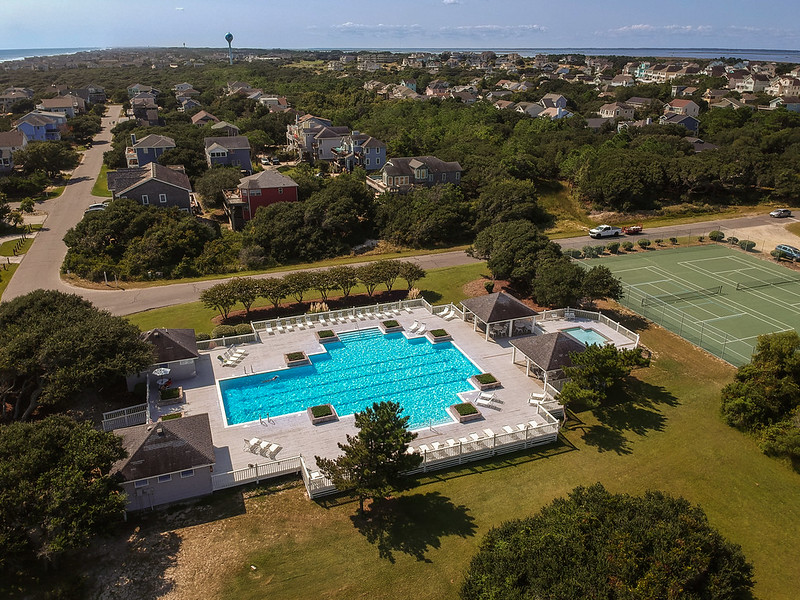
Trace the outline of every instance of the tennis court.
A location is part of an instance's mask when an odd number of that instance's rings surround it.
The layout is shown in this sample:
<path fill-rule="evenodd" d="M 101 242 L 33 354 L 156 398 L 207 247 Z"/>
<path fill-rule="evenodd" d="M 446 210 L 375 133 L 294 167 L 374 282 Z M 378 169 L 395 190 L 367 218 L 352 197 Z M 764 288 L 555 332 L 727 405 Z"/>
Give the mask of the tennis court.
<path fill-rule="evenodd" d="M 737 366 L 748 362 L 756 344 L 757 335 L 800 328 L 800 274 L 779 265 L 721 245 L 706 245 L 635 253 L 581 261 L 585 268 L 603 264 L 624 282 L 625 294 L 620 303 Z"/>

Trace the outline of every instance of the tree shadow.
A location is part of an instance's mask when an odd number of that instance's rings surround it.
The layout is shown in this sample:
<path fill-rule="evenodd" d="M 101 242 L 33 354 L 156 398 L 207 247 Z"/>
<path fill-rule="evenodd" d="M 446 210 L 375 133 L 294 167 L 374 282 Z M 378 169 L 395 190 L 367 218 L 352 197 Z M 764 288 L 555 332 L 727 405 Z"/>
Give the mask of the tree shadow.
<path fill-rule="evenodd" d="M 587 445 L 596 447 L 600 452 L 613 451 L 619 454 L 628 454 L 632 453 L 629 434 L 643 437 L 652 432 L 664 431 L 666 419 L 661 409 L 664 406 L 677 406 L 680 401 L 665 388 L 635 379 L 631 379 L 611 393 L 612 402 L 592 411 L 594 415 L 600 423 L 596 425 L 575 427 L 584 431 L 583 440 Z"/>
<path fill-rule="evenodd" d="M 474 536 L 477 528 L 472 517 L 465 506 L 455 504 L 448 498 L 437 492 L 422 493 L 375 501 L 369 510 L 363 514 L 357 513 L 351 517 L 353 524 L 366 539 L 377 547 L 380 558 L 395 562 L 395 553 L 400 552 L 410 555 L 418 561 L 431 562 L 426 556 L 427 550 L 441 548 L 441 537 L 457 535 L 461 537 Z"/>

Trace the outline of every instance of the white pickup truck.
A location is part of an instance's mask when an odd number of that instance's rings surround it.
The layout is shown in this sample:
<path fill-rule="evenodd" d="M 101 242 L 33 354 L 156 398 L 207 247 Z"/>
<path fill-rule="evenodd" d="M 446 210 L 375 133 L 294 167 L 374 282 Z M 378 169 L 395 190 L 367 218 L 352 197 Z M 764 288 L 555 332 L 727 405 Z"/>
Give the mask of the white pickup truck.
<path fill-rule="evenodd" d="M 589 235 L 593 238 L 613 237 L 617 237 L 623 232 L 620 228 L 609 226 L 611 225 L 600 225 L 597 227 L 589 230 Z"/>

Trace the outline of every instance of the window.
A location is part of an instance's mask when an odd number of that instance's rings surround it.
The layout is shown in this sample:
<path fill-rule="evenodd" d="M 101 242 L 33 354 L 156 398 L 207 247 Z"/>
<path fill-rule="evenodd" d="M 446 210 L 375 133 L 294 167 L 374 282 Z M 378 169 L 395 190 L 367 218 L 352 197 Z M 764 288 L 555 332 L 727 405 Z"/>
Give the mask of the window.
<path fill-rule="evenodd" d="M 158 483 L 165 483 L 171 481 L 173 475 L 169 474 L 165 474 L 167 475 L 159 475 L 158 478 Z"/>
<path fill-rule="evenodd" d="M 393 185 L 393 178 L 391 177 L 387 177 L 387 185 Z"/>
<path fill-rule="evenodd" d="M 365 162 L 366 166 L 369 166 L 370 164 L 370 159 L 368 158 L 366 158 Z"/>
<path fill-rule="evenodd" d="M 146 480 L 138 480 L 134 482 L 134 487 L 137 488 L 141 488 L 146 487 L 149 485 L 149 481 L 145 479 Z"/>
<path fill-rule="evenodd" d="M 455 175 L 455 180 L 458 181 L 460 180 L 460 172 L 456 172 Z"/>
<path fill-rule="evenodd" d="M 250 190 L 249 196 L 261 196 L 261 190 L 259 189 L 253 189 L 255 190 Z"/>
<path fill-rule="evenodd" d="M 143 195 L 142 194 L 141 199 L 143 205 L 148 205 L 149 203 L 149 199 L 148 195 Z"/>
<path fill-rule="evenodd" d="M 283 194 L 283 188 L 278 188 L 278 192 L 279 194 Z"/>
<path fill-rule="evenodd" d="M 166 203 L 167 201 L 167 195 L 165 194 L 159 194 L 159 199 L 160 203 Z"/>
<path fill-rule="evenodd" d="M 444 182 L 446 181 L 446 175 L 444 172 L 442 175 L 441 181 Z"/>
<path fill-rule="evenodd" d="M 189 469 L 181 472 L 180 475 L 181 478 L 189 478 L 194 476 L 194 471 L 193 469 Z"/>

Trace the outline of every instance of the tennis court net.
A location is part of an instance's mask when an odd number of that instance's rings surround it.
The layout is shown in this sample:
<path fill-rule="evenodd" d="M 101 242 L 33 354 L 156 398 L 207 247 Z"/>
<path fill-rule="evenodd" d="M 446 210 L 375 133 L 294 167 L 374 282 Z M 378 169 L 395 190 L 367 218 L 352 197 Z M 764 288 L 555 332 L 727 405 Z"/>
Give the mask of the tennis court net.
<path fill-rule="evenodd" d="M 736 290 L 746 290 L 759 288 L 773 286 L 785 285 L 795 283 L 800 283 L 800 278 L 777 278 L 779 279 L 744 282 L 737 283 Z"/>
<path fill-rule="evenodd" d="M 641 306 L 646 306 L 656 304 L 669 304 L 682 301 L 706 297 L 721 294 L 723 286 L 720 285 L 712 288 L 693 290 L 673 294 L 653 295 L 644 296 L 641 301 Z"/>

